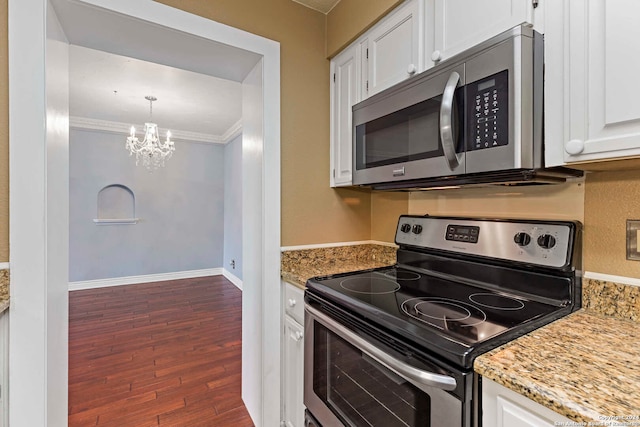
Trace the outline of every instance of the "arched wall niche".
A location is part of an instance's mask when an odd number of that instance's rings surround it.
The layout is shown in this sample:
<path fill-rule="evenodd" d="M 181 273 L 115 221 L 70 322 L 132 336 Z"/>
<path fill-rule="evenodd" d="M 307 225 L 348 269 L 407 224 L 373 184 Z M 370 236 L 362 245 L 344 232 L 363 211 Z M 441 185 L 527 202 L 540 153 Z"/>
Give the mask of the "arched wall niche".
<path fill-rule="evenodd" d="M 97 193 L 97 215 L 94 221 L 97 225 L 120 224 L 133 224 L 137 223 L 138 219 L 135 214 L 135 193 L 128 187 L 121 184 L 112 184 L 104 187 Z"/>

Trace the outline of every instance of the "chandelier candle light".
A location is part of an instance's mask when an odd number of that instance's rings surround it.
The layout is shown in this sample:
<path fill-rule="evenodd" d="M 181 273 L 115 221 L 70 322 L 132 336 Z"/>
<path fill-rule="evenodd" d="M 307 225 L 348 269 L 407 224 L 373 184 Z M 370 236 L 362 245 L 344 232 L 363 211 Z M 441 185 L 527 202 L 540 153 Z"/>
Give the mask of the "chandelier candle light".
<path fill-rule="evenodd" d="M 129 150 L 131 156 L 135 153 L 137 166 L 142 159 L 142 164 L 147 170 L 151 171 L 165 166 L 165 160 L 169 159 L 175 150 L 174 142 L 170 140 L 171 135 L 170 131 L 167 131 L 165 142 L 160 141 L 159 137 L 157 124 L 151 122 L 152 110 L 152 103 L 158 99 L 153 96 L 147 96 L 144 98 L 150 102 L 150 117 L 149 122 L 145 123 L 145 133 L 144 138 L 141 142 L 135 135 L 135 127 L 131 126 L 131 133 L 126 142 L 126 149 Z"/>

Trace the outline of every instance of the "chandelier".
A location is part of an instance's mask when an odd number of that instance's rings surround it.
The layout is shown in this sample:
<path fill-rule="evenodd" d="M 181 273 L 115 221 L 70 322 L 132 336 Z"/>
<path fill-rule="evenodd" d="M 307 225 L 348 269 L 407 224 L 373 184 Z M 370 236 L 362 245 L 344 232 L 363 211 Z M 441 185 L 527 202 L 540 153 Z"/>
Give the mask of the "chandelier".
<path fill-rule="evenodd" d="M 139 165 L 140 161 L 147 170 L 152 171 L 165 166 L 165 161 L 169 159 L 175 150 L 174 142 L 170 140 L 171 135 L 170 131 L 167 131 L 165 142 L 160 141 L 159 137 L 157 124 L 151 122 L 152 112 L 152 103 L 158 99 L 153 96 L 147 96 L 144 98 L 150 102 L 150 117 L 149 122 L 145 123 L 144 138 L 141 142 L 135 135 L 135 127 L 132 125 L 130 135 L 126 141 L 126 149 L 129 150 L 130 156 L 136 154 L 136 165 Z"/>

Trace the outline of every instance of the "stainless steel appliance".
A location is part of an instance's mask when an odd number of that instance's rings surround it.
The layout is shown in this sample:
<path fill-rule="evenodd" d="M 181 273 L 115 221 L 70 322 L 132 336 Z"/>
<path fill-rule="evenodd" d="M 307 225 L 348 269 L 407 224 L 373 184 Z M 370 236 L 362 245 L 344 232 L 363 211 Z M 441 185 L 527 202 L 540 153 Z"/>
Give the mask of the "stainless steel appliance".
<path fill-rule="evenodd" d="M 447 217 L 400 216 L 396 232 L 397 262 L 395 266 L 309 279 L 305 294 L 304 399 L 310 426 L 373 426 L 470 427 L 478 424 L 478 401 L 481 379 L 473 373 L 473 362 L 476 356 L 570 313 L 581 306 L 581 275 L 580 271 L 581 225 L 576 222 L 474 219 Z"/>
<path fill-rule="evenodd" d="M 353 184 L 370 186 L 379 189 L 420 188 L 439 186 L 497 183 L 553 183 L 565 181 L 567 177 L 581 176 L 582 172 L 562 168 L 544 169 L 543 146 L 543 36 L 526 26 L 518 26 L 397 85 L 371 97 L 353 107 Z"/>

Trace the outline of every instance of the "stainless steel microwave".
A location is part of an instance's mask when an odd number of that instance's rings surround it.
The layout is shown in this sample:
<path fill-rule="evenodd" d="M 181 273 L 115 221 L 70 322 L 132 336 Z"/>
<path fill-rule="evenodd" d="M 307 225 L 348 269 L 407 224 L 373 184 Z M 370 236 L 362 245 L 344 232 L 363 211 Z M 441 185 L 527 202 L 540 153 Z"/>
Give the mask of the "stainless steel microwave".
<path fill-rule="evenodd" d="M 564 181 L 567 176 L 581 175 L 577 171 L 544 170 L 543 147 L 543 36 L 529 27 L 521 25 L 482 43 L 353 106 L 353 184 L 385 189 L 495 183 L 548 182 Z"/>

